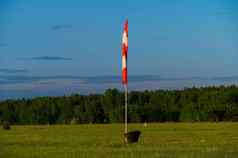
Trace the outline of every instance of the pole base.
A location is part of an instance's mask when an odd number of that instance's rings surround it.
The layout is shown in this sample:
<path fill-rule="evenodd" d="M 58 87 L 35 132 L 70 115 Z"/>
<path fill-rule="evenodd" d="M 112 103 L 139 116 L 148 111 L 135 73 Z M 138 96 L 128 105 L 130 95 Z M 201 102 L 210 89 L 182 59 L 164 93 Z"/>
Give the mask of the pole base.
<path fill-rule="evenodd" d="M 132 132 L 125 133 L 124 136 L 124 141 L 126 144 L 133 143 L 137 143 L 139 139 L 141 132 L 139 131 L 130 131 Z"/>

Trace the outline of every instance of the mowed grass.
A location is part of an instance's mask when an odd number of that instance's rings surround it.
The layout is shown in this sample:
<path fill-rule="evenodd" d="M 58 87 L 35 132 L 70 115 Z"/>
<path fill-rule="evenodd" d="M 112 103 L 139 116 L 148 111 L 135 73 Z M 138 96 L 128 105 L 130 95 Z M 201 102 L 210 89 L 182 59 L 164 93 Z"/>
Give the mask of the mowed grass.
<path fill-rule="evenodd" d="M 8 131 L 0 129 L 0 158 L 73 158 L 82 157 L 93 158 L 97 157 L 106 158 L 114 157 L 117 158 L 121 157 L 150 158 L 156 157 L 173 158 L 223 158 L 238 158 L 238 123 L 158 123 L 148 124 L 146 128 L 141 124 L 129 124 L 129 130 L 140 130 L 142 133 L 139 143 L 133 144 L 125 145 L 122 138 L 123 128 L 122 124 L 92 125 L 56 125 L 50 126 L 46 125 L 38 126 L 12 126 L 12 129 Z"/>

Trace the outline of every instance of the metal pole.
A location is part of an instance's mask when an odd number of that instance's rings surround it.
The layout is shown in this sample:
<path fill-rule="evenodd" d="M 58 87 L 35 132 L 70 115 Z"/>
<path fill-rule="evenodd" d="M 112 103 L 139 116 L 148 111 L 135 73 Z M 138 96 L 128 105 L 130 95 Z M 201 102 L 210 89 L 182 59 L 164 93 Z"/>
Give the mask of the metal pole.
<path fill-rule="evenodd" d="M 125 134 L 128 132 L 127 119 L 127 109 L 128 95 L 128 89 L 127 85 L 124 85 L 125 91 L 125 132 L 124 130 Z"/>

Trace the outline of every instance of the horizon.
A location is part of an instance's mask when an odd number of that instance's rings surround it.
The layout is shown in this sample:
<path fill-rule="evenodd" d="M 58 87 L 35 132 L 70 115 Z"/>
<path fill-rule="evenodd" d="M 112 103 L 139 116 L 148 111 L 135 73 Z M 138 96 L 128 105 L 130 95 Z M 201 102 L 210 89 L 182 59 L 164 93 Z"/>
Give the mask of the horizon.
<path fill-rule="evenodd" d="M 121 82 L 121 76 L 92 76 L 88 77 L 82 76 L 16 76 L 10 75 L 5 77 L 0 76 L 0 92 L 0 100 L 14 99 L 29 98 L 41 97 L 46 96 L 67 96 L 73 94 L 80 94 L 84 95 L 95 94 L 101 94 L 105 92 L 105 90 L 115 88 L 123 92 L 123 88 Z M 181 90 L 185 88 L 191 88 L 196 87 L 196 88 L 216 86 L 226 86 L 237 85 L 238 81 L 238 76 L 214 77 L 205 77 L 171 78 L 167 78 L 156 75 L 141 75 L 139 76 L 129 76 L 129 91 L 162 90 Z"/>

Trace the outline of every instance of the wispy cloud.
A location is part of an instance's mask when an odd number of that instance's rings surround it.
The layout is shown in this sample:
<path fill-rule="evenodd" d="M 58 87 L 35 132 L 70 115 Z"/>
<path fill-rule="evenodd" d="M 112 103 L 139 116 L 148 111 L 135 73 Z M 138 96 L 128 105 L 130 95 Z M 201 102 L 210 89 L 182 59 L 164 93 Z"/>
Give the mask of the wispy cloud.
<path fill-rule="evenodd" d="M 99 76 L 91 77 L 69 76 L 31 76 L 9 75 L 0 75 L 0 100 L 5 99 L 17 97 L 22 97 L 45 96 L 54 96 L 69 95 L 73 93 L 87 94 L 94 93 L 103 93 L 106 89 L 111 88 L 116 88 L 122 91 L 121 81 L 120 83 L 121 77 L 119 76 Z M 204 78 L 200 77 L 182 78 L 162 78 L 158 76 L 148 75 L 142 75 L 140 76 L 130 76 L 130 88 L 132 91 L 165 89 L 166 90 L 176 89 L 180 89 L 192 87 L 217 86 L 222 85 L 232 85 L 236 84 L 238 80 L 238 76 L 231 77 L 219 78 Z"/>
<path fill-rule="evenodd" d="M 0 68 L 0 73 L 23 73 L 28 71 L 24 69 L 10 69 L 4 68 Z"/>
<path fill-rule="evenodd" d="M 0 47 L 6 47 L 8 45 L 5 43 L 0 43 Z"/>
<path fill-rule="evenodd" d="M 214 14 L 217 16 L 229 16 L 234 15 L 234 12 L 230 11 L 226 11 L 220 10 L 222 11 L 218 11 Z"/>
<path fill-rule="evenodd" d="M 61 30 L 68 29 L 72 28 L 72 25 L 64 24 L 58 24 L 60 25 L 55 25 L 51 28 L 54 30 Z"/>
<path fill-rule="evenodd" d="M 61 60 L 72 60 L 72 58 L 69 58 L 57 56 L 41 56 L 39 57 L 33 57 L 30 59 L 35 60 L 52 60 L 56 61 Z"/>

